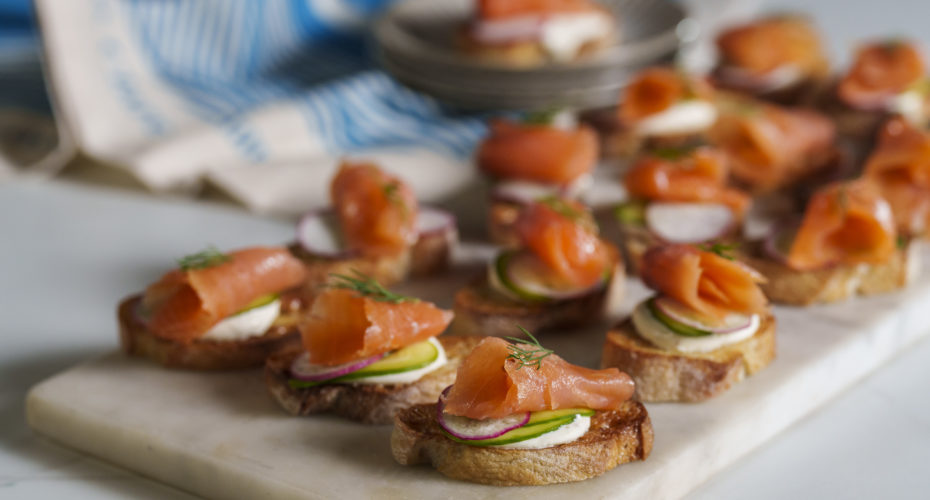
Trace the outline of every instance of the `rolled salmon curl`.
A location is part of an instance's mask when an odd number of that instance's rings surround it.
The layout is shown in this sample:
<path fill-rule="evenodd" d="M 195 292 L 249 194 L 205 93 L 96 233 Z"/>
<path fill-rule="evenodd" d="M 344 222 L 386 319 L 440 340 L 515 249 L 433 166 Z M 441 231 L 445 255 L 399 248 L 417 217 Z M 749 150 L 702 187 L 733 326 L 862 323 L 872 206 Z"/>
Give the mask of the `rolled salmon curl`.
<path fill-rule="evenodd" d="M 822 188 L 809 201 L 800 227 L 791 246 L 788 257 L 788 266 L 800 270 L 811 270 L 837 264 L 881 263 L 887 261 L 895 251 L 897 237 L 891 208 L 876 185 L 866 178 L 853 181 L 835 183 Z"/>
<path fill-rule="evenodd" d="M 728 159 L 722 151 L 711 147 L 699 147 L 691 150 L 680 150 L 660 151 L 645 155 L 639 159 L 625 175 L 624 182 L 628 193 L 631 197 L 652 200 L 682 202 L 714 202 L 726 205 L 738 215 L 744 214 L 752 200 L 745 192 L 725 186 L 728 174 Z"/>
<path fill-rule="evenodd" d="M 478 0 L 476 4 L 477 12 L 479 18 L 488 20 L 509 18 L 511 17 L 563 13 L 582 12 L 600 9 L 596 4 L 589 0 Z"/>
<path fill-rule="evenodd" d="M 840 81 L 837 90 L 839 98 L 851 106 L 871 109 L 885 106 L 889 98 L 908 89 L 912 85 L 923 79 L 926 71 L 922 56 L 914 44 L 904 40 L 892 40 L 863 45 L 857 50 L 854 63 L 849 71 Z"/>
<path fill-rule="evenodd" d="M 802 16 L 794 15 L 783 15 L 770 17 L 729 29 L 718 36 L 716 43 L 720 54 L 725 64 L 759 76 L 763 76 L 780 68 L 790 66 L 807 73 L 819 70 L 827 63 L 821 42 L 815 28 L 810 20 Z"/>
<path fill-rule="evenodd" d="M 524 247 L 530 250 L 546 268 L 553 272 L 553 277 L 564 281 L 566 285 L 583 287 L 594 285 L 604 277 L 613 263 L 613 255 L 610 246 L 599 237 L 596 225 L 587 209 L 578 202 L 554 198 L 550 198 L 530 204 L 522 211 L 515 224 L 515 229 Z"/>
<path fill-rule="evenodd" d="M 675 69 L 666 67 L 654 67 L 642 71 L 632 79 L 622 93 L 619 107 L 620 119 L 626 123 L 634 123 L 655 114 L 661 112 L 686 99 L 708 99 L 712 96 L 713 90 L 706 81 L 693 77 Z"/>
<path fill-rule="evenodd" d="M 922 232 L 926 229 L 930 215 L 930 134 L 900 117 L 894 117 L 884 124 L 879 133 L 878 145 L 866 162 L 864 176 L 876 182 L 885 198 L 891 206 L 899 233 L 914 234 Z"/>
<path fill-rule="evenodd" d="M 490 134 L 480 145 L 477 156 L 478 165 L 481 170 L 494 177 L 504 179 L 518 179 L 544 183 L 565 185 L 592 171 L 596 165 L 599 154 L 597 136 L 593 129 L 583 124 L 574 130 L 565 130 L 553 126 L 522 123 L 501 119 L 490 122 Z"/>
<path fill-rule="evenodd" d="M 343 236 L 348 247 L 372 256 L 396 255 L 415 243 L 418 237 L 416 226 L 418 204 L 412 189 L 399 179 L 386 173 L 372 163 L 354 163 L 346 161 L 342 164 L 331 184 L 331 199 L 338 216 Z"/>
<path fill-rule="evenodd" d="M 767 300 L 758 284 L 765 281 L 764 277 L 752 268 L 730 257 L 684 245 L 666 245 L 652 248 L 645 253 L 642 264 L 642 278 L 645 284 L 660 293 L 668 296 L 698 312 L 709 317 L 720 319 L 731 313 L 761 313 L 767 309 Z"/>
<path fill-rule="evenodd" d="M 315 299 L 308 314 L 299 326 L 303 343 L 312 364 L 337 365 L 378 355 L 435 337 L 444 331 L 454 317 L 451 311 L 441 309 L 429 302 L 393 294 L 385 295 L 378 292 L 364 293 L 347 289 L 328 287 Z"/>
<path fill-rule="evenodd" d="M 307 268 L 284 247 L 252 247 L 224 254 L 214 250 L 209 250 L 181 260 L 184 269 L 177 269 L 169 272 L 146 289 L 142 301 L 147 327 L 152 333 L 160 337 L 177 341 L 191 341 L 201 336 L 222 320 L 240 311 L 257 299 L 269 294 L 281 292 L 301 284 L 305 278 Z"/>
<path fill-rule="evenodd" d="M 488 337 L 481 341 L 463 361 L 457 372 L 455 383 L 445 399 L 445 411 L 450 414 L 477 419 L 502 418 L 516 413 L 573 408 L 588 408 L 596 410 L 616 410 L 633 395 L 634 384 L 629 376 L 615 368 L 596 370 L 573 365 L 547 350 L 537 345 L 525 344 L 513 345 L 500 338 Z M 536 351 L 535 356 L 548 352 L 538 365 L 521 362 L 520 350 Z"/>

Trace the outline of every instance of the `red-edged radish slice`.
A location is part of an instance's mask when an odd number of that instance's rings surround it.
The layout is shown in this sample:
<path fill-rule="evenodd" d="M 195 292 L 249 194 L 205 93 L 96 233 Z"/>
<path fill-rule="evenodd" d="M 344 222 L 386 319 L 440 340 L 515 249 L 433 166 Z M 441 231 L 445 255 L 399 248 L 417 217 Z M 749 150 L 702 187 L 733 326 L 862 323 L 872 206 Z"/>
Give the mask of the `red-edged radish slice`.
<path fill-rule="evenodd" d="M 523 426 L 530 420 L 531 413 L 517 414 L 498 419 L 479 420 L 470 418 L 446 414 L 444 410 L 445 406 L 445 398 L 452 386 L 444 390 L 437 405 L 437 421 L 446 432 L 455 437 L 462 440 L 483 440 L 496 438 L 508 432 Z"/>
<path fill-rule="evenodd" d="M 514 203 L 522 205 L 526 205 L 542 198 L 561 195 L 561 186 L 518 180 L 500 181 L 492 187 L 491 198 L 497 201 Z"/>
<path fill-rule="evenodd" d="M 420 238 L 428 236 L 454 234 L 456 231 L 456 220 L 454 215 L 444 210 L 432 207 L 421 206 L 418 211 L 416 223 L 416 227 Z"/>
<path fill-rule="evenodd" d="M 732 229 L 736 223 L 736 219 L 731 209 L 725 205 L 714 203 L 700 203 L 654 202 L 647 205 L 645 212 L 645 220 L 648 228 L 657 236 L 664 241 L 672 243 L 697 243 L 709 241 L 722 237 Z"/>
<path fill-rule="evenodd" d="M 345 248 L 341 240 L 338 219 L 332 210 L 320 210 L 307 213 L 299 221 L 297 227 L 297 240 L 301 247 L 312 255 L 325 258 L 345 258 L 351 256 L 355 253 Z"/>
<path fill-rule="evenodd" d="M 726 334 L 744 330 L 752 325 L 752 315 L 733 313 L 729 314 L 720 321 L 712 321 L 685 305 L 671 298 L 664 296 L 653 298 L 653 304 L 665 315 L 677 322 L 694 329 L 717 334 Z"/>
<path fill-rule="evenodd" d="M 309 353 L 303 353 L 294 360 L 289 368 L 290 374 L 293 378 L 304 381 L 313 382 L 318 382 L 332 379 L 357 371 L 370 365 L 378 361 L 384 357 L 383 353 L 372 357 L 343 364 L 334 366 L 317 365 L 309 362 Z"/>

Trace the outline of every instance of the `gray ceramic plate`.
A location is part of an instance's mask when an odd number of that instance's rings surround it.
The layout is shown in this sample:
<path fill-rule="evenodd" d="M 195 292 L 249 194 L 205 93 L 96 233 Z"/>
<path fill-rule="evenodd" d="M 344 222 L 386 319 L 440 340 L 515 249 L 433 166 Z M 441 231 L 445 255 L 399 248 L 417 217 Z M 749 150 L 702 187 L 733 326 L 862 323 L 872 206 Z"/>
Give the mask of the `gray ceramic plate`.
<path fill-rule="evenodd" d="M 580 107 L 603 106 L 615 103 L 619 91 L 633 72 L 649 65 L 673 60 L 681 44 L 694 37 L 694 27 L 678 4 L 663 0 L 608 0 L 602 1 L 617 17 L 620 34 L 619 41 L 588 57 L 567 63 L 555 63 L 529 68 L 516 68 L 480 60 L 464 54 L 454 46 L 454 34 L 470 17 L 473 0 L 403 0 L 395 5 L 375 26 L 376 56 L 386 70 L 401 82 L 450 104 L 471 108 L 490 108 L 521 109 L 550 107 L 555 105 Z"/>

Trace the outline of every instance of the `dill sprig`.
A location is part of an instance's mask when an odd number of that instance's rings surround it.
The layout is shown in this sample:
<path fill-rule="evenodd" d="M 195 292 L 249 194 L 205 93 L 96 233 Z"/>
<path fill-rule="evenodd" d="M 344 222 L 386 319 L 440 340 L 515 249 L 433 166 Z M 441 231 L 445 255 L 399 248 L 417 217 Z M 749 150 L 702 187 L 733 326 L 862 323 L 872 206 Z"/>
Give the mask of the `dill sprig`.
<path fill-rule="evenodd" d="M 739 243 L 724 243 L 714 242 L 716 243 L 698 245 L 698 248 L 704 251 L 716 254 L 717 255 L 728 260 L 735 260 L 735 257 L 731 253 L 739 247 Z"/>
<path fill-rule="evenodd" d="M 177 259 L 177 263 L 180 269 L 185 271 L 201 269 L 212 267 L 229 261 L 232 258 L 227 254 L 223 253 L 214 246 L 211 245 L 203 251 Z"/>
<path fill-rule="evenodd" d="M 555 352 L 543 347 L 537 339 L 527 330 L 518 324 L 517 327 L 532 340 L 530 341 L 513 337 L 505 337 L 507 341 L 515 342 L 507 346 L 511 353 L 506 359 L 514 359 L 518 363 L 517 368 L 518 370 L 525 366 L 535 367 L 538 371 L 541 367 L 542 360 Z M 530 348 L 522 347 L 525 345 L 530 345 Z"/>
<path fill-rule="evenodd" d="M 419 302 L 417 298 L 401 295 L 390 291 L 373 278 L 353 269 L 352 272 L 355 276 L 351 276 L 333 273 L 330 274 L 336 281 L 328 285 L 329 287 L 354 291 L 359 296 L 369 298 L 379 302 L 386 302 L 395 304 L 399 304 L 403 302 Z"/>
<path fill-rule="evenodd" d="M 577 220 L 581 218 L 585 215 L 583 211 L 580 210 L 567 201 L 556 196 L 547 196 L 537 200 L 538 202 L 547 206 L 559 214 L 565 217 L 573 220 Z"/>

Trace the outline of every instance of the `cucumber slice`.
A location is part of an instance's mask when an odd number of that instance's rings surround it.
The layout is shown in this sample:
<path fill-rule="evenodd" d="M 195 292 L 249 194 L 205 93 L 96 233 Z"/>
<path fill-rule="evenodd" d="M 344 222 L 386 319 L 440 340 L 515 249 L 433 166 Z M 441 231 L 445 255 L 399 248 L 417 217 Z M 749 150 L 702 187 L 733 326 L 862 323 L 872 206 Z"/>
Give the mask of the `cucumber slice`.
<path fill-rule="evenodd" d="M 269 304 L 279 298 L 279 294 L 274 293 L 261 296 L 251 302 L 244 308 L 236 313 L 234 314 L 237 315 L 242 314 L 249 311 Z"/>
<path fill-rule="evenodd" d="M 494 260 L 494 269 L 495 275 L 499 283 L 509 291 L 521 299 L 533 302 L 539 302 L 549 300 L 545 295 L 528 290 L 521 286 L 516 282 L 511 277 L 511 268 L 513 260 L 520 254 L 516 251 L 503 252 Z"/>
<path fill-rule="evenodd" d="M 655 304 L 655 297 L 647 301 L 647 306 L 650 312 L 656 319 L 675 333 L 683 336 L 692 337 L 701 337 L 714 334 L 710 331 L 699 329 L 685 324 L 675 320 L 661 311 Z"/>
<path fill-rule="evenodd" d="M 531 415 L 529 420 L 526 425 L 532 425 L 544 423 L 554 420 L 558 420 L 570 417 L 574 418 L 575 415 L 579 415 L 591 417 L 595 414 L 595 410 L 584 408 L 572 408 L 568 409 L 553 410 L 533 412 Z"/>
<path fill-rule="evenodd" d="M 495 438 L 483 440 L 462 440 L 444 431 L 443 432 L 449 439 L 461 443 L 473 446 L 496 446 L 514 443 L 538 437 L 542 435 L 556 430 L 564 425 L 572 422 L 575 418 L 575 413 L 571 415 L 538 423 L 532 425 L 528 424 L 508 432 Z"/>
<path fill-rule="evenodd" d="M 296 389 L 312 387 L 323 384 L 345 382 L 371 377 L 396 374 L 421 369 L 433 363 L 440 355 L 439 350 L 433 343 L 428 340 L 404 347 L 392 353 L 380 360 L 348 374 L 322 381 L 304 381 L 296 379 L 289 379 L 290 387 Z"/>
<path fill-rule="evenodd" d="M 597 289 L 603 287 L 610 277 L 610 270 L 606 270 L 603 279 L 591 286 L 580 288 L 576 287 L 567 289 L 556 285 L 551 278 L 550 272 L 531 254 L 519 251 L 507 251 L 500 254 L 493 263 L 494 279 L 507 293 L 527 302 L 540 302 L 572 299 L 586 295 Z M 550 277 L 547 279 L 547 272 Z"/>
<path fill-rule="evenodd" d="M 645 225 L 645 203 L 638 201 L 628 201 L 623 203 L 622 203 L 615 208 L 614 215 L 620 223 L 630 225 L 637 225 L 641 226 Z"/>

